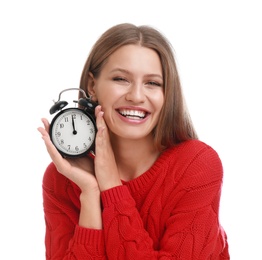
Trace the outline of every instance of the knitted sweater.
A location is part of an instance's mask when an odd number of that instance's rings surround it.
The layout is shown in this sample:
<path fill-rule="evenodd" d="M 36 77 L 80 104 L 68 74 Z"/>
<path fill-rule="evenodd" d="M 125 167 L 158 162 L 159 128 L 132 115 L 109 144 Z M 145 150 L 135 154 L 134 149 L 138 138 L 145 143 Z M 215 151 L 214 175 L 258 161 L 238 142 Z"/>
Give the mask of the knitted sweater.
<path fill-rule="evenodd" d="M 229 259 L 227 237 L 219 222 L 219 206 L 223 175 L 223 168 L 218 155 L 211 147 L 200 141 L 194 140 L 184 142 L 163 152 L 151 168 L 136 179 L 123 183 L 123 185 L 112 188 L 101 193 L 103 229 L 99 230 L 84 228 L 78 225 L 80 205 L 79 197 L 80 191 L 77 186 L 57 171 L 53 163 L 48 166 L 45 172 L 43 180 L 43 202 L 46 225 L 45 243 L 46 249 L 46 259 L 75 259 L 79 260 L 96 259 L 144 260 L 149 259 L 181 259 L 185 260 L 206 259 Z"/>

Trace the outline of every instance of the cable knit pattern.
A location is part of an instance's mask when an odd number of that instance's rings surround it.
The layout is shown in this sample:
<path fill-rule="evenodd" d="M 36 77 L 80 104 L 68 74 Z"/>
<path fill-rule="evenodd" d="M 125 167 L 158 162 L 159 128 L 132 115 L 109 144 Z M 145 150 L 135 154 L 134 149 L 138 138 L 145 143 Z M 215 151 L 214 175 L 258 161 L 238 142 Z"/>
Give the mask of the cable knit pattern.
<path fill-rule="evenodd" d="M 153 166 L 139 177 L 120 186 L 102 192 L 101 197 L 103 208 L 103 230 L 86 229 L 77 225 L 78 221 L 80 204 L 79 199 L 80 192 L 77 186 L 57 172 L 53 162 L 48 166 L 45 172 L 43 180 L 43 196 L 46 225 L 46 259 L 75 259 L 79 260 L 94 259 L 147 260 L 145 259 L 214 260 L 229 259 L 227 237 L 219 222 L 219 205 L 223 176 L 223 169 L 219 156 L 211 147 L 200 141 L 194 140 L 182 143 L 163 152 Z"/>

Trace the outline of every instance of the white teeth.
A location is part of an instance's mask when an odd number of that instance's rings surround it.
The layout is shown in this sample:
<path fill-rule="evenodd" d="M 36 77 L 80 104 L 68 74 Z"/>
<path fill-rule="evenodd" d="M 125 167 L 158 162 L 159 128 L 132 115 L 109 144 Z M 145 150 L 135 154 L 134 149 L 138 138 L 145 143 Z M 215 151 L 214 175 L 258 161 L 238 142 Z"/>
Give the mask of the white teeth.
<path fill-rule="evenodd" d="M 132 118 L 134 117 L 135 118 L 139 117 L 140 118 L 144 118 L 146 113 L 144 111 L 132 110 L 120 110 L 119 113 L 124 116 Z"/>

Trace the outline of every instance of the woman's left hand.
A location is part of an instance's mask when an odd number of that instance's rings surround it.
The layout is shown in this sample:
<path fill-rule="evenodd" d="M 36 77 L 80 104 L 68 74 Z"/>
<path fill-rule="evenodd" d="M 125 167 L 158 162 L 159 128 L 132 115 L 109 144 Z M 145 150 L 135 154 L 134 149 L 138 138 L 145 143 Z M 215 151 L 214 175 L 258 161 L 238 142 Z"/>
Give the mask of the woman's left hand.
<path fill-rule="evenodd" d="M 108 127 L 107 126 L 103 117 L 104 113 L 100 105 L 97 106 L 95 111 L 96 117 L 96 123 L 98 131 L 96 136 L 95 161 L 95 174 L 101 191 L 109 189 L 116 186 L 122 185 L 118 171 L 113 150 L 111 145 Z"/>

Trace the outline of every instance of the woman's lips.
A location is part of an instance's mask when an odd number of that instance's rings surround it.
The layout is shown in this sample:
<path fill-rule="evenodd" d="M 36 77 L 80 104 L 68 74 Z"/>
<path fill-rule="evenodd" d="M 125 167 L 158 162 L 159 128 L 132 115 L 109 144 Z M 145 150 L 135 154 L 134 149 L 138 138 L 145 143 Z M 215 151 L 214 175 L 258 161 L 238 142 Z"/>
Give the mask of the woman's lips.
<path fill-rule="evenodd" d="M 122 116 L 133 119 L 142 119 L 146 117 L 147 113 L 146 111 L 138 110 L 131 109 L 133 110 L 127 109 L 120 109 L 122 110 L 118 110 L 118 111 Z"/>
<path fill-rule="evenodd" d="M 134 123 L 140 122 L 144 122 L 146 118 L 147 118 L 150 113 L 145 110 L 139 109 L 134 109 L 124 108 L 120 108 L 122 109 L 117 109 L 117 111 L 123 121 L 124 120 L 126 122 L 130 122 Z"/>

